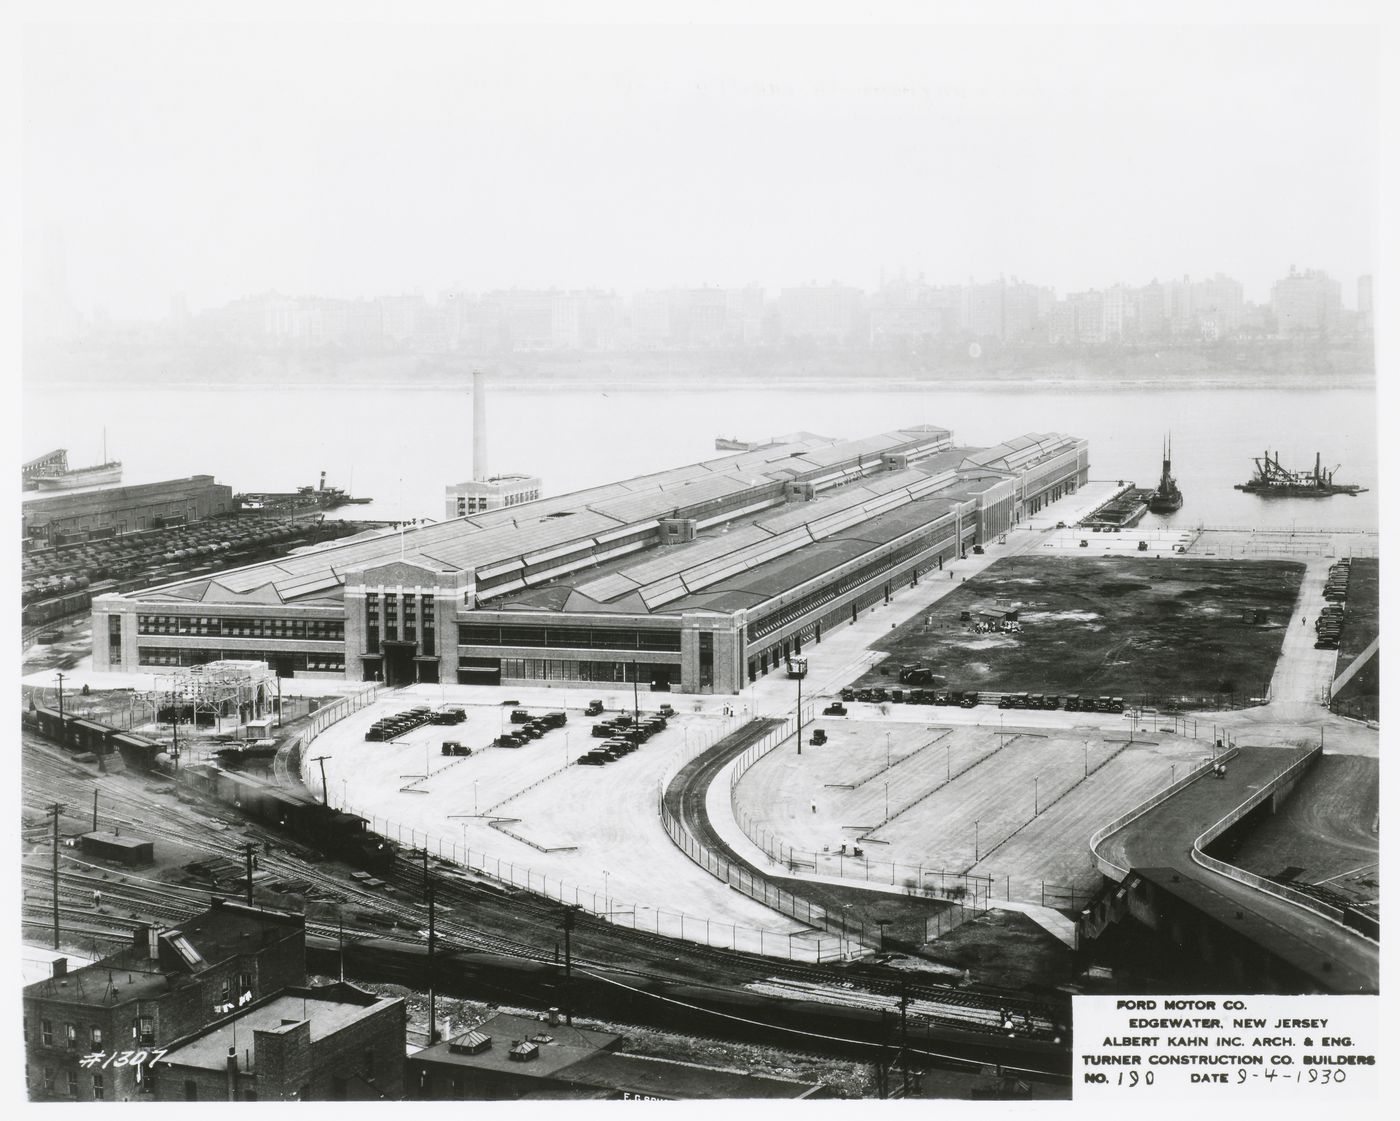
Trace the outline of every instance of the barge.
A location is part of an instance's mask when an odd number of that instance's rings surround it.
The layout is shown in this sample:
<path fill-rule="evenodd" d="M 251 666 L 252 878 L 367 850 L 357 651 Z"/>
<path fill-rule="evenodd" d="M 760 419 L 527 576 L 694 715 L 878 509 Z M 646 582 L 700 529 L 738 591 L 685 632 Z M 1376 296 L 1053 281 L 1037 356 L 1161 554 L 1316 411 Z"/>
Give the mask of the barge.
<path fill-rule="evenodd" d="M 1321 468 L 1319 451 L 1312 472 L 1295 472 L 1281 467 L 1277 452 L 1271 457 L 1266 450 L 1264 457 L 1255 459 L 1255 475 L 1246 483 L 1236 484 L 1235 489 L 1268 497 L 1303 498 L 1329 497 L 1336 494 L 1355 495 L 1366 492 L 1366 488 L 1353 484 L 1337 484 L 1334 480 L 1335 469 L 1325 470 Z"/>

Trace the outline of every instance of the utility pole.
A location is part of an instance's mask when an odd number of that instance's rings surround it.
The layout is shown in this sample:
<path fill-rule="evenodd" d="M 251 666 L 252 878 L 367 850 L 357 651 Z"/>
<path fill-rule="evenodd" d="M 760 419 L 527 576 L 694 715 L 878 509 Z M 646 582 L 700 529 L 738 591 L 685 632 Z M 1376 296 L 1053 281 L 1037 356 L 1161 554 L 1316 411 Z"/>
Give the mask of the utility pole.
<path fill-rule="evenodd" d="M 255 842 L 246 842 L 243 846 L 245 859 L 245 902 L 250 907 L 254 905 L 253 894 L 253 875 L 255 868 L 255 853 L 257 846 Z"/>
<path fill-rule="evenodd" d="M 414 850 L 407 855 L 414 856 L 421 856 L 422 860 L 423 892 L 423 898 L 425 903 L 429 903 L 429 872 L 428 868 L 429 852 L 425 846 L 424 848 Z"/>
<path fill-rule="evenodd" d="M 578 908 L 574 906 L 565 907 L 563 918 L 564 946 L 564 1007 L 567 1025 L 572 1027 L 571 953 L 571 933 L 574 928 Z"/>
<path fill-rule="evenodd" d="M 425 881 L 429 917 L 427 962 L 429 999 L 429 1046 L 438 1041 L 435 1006 L 435 972 L 434 965 L 436 936 L 435 931 L 435 889 L 431 882 Z"/>
<path fill-rule="evenodd" d="M 323 787 L 323 805 L 328 805 L 328 789 L 326 780 L 324 762 L 329 757 L 323 755 L 310 760 L 320 764 L 320 768 Z"/>
<path fill-rule="evenodd" d="M 55 802 L 50 805 L 48 811 L 53 816 L 53 825 L 52 840 L 53 846 L 52 869 L 53 938 L 53 949 L 59 950 L 61 938 L 59 904 L 59 825 L 61 812 L 66 808 L 64 804 Z"/>
<path fill-rule="evenodd" d="M 909 999 L 909 983 L 905 978 L 901 983 L 900 1010 L 900 1062 L 902 1075 L 903 1097 L 907 1100 L 909 1096 L 908 1037 L 908 1026 L 907 1015 Z"/>
<path fill-rule="evenodd" d="M 280 730 L 282 726 L 282 695 L 281 678 L 279 674 L 277 678 L 277 726 Z"/>
<path fill-rule="evenodd" d="M 60 735 L 63 736 L 64 705 L 63 681 L 65 676 L 61 671 L 56 674 L 58 682 L 58 704 L 60 720 Z"/>
<path fill-rule="evenodd" d="M 94 788 L 93 803 L 92 828 L 95 833 L 98 828 L 98 789 Z"/>
<path fill-rule="evenodd" d="M 634 660 L 632 663 L 633 672 L 634 698 L 634 721 L 633 728 L 635 729 L 639 727 L 638 673 L 638 663 Z"/>
<path fill-rule="evenodd" d="M 802 676 L 800 672 L 797 678 L 797 702 L 796 723 L 797 753 L 799 757 L 802 753 L 802 704 L 801 700 Z"/>
<path fill-rule="evenodd" d="M 884 1008 L 880 1008 L 880 1059 L 876 1067 L 878 1097 L 883 1100 L 889 1097 L 888 1079 L 889 1070 L 892 1065 L 889 1055 L 890 1039 L 890 1012 Z"/>

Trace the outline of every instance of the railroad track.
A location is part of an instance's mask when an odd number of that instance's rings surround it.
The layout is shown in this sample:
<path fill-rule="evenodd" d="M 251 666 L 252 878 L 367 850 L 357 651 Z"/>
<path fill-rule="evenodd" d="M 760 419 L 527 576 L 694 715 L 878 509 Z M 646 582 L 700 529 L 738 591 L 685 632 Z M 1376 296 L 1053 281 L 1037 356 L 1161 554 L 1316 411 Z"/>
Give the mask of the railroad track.
<path fill-rule="evenodd" d="M 615 925 L 576 911 L 575 960 L 579 966 L 655 980 L 671 978 L 684 983 L 790 983 L 833 987 L 854 982 L 852 1005 L 888 997 L 899 990 L 900 982 L 861 977 L 827 966 L 802 964 L 696 945 Z M 485 876 L 434 875 L 438 906 L 436 929 L 441 949 L 477 950 L 542 963 L 555 962 L 566 907 L 529 892 L 491 885 Z M 104 823 L 202 854 L 243 863 L 243 845 L 252 840 L 264 850 L 289 848 L 286 835 L 205 807 L 176 804 L 137 786 L 128 777 L 102 783 L 99 804 Z M 402 853 L 393 870 L 383 875 L 393 893 L 365 887 L 353 879 L 280 852 L 259 852 L 260 867 L 281 880 L 303 882 L 319 894 L 307 896 L 391 919 L 397 930 L 351 922 L 342 928 L 345 939 L 386 937 L 421 945 L 427 923 L 420 862 Z M 63 881 L 85 902 L 93 889 L 102 891 L 104 899 L 159 920 L 177 923 L 205 908 L 209 889 L 142 882 L 127 872 L 121 885 L 97 877 L 88 864 L 77 872 L 70 866 Z M 68 818 L 82 821 L 96 775 L 52 749 L 31 744 L 25 736 L 25 805 L 40 811 L 53 799 L 69 803 Z M 937 1003 L 963 1029 L 998 1010 L 1009 1009 L 1048 1023 L 1053 1015 L 1047 1007 L 1026 999 L 911 984 L 910 998 Z M 26 916 L 52 916 L 47 873 L 40 867 L 26 870 Z M 92 906 L 75 906 L 61 883 L 60 918 L 67 924 L 92 922 Z M 309 922 L 307 930 L 336 938 L 342 927 Z M 452 870 L 451 862 L 433 856 L 429 869 Z M 474 923 L 457 919 L 458 914 L 473 915 Z"/>

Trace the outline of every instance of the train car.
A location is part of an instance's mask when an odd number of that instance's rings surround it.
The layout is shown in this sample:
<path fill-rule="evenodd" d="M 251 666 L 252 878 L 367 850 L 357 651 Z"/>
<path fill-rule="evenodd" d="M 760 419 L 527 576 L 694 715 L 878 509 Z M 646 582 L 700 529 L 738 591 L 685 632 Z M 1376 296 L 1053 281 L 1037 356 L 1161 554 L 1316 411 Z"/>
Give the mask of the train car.
<path fill-rule="evenodd" d="M 148 771 L 156 769 L 157 757 L 166 751 L 165 745 L 134 733 L 113 731 L 110 741 L 115 750 L 119 752 L 126 766 L 133 769 Z"/>

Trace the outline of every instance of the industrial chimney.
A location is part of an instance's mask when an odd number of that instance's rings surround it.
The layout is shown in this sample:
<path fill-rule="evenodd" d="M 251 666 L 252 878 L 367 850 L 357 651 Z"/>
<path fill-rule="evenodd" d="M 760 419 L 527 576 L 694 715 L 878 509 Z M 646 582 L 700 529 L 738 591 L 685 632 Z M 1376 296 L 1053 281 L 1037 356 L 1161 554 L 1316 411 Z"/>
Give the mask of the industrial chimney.
<path fill-rule="evenodd" d="M 486 430 L 485 423 L 485 391 L 484 374 L 480 371 L 473 371 L 473 479 L 478 482 L 487 480 Z"/>

